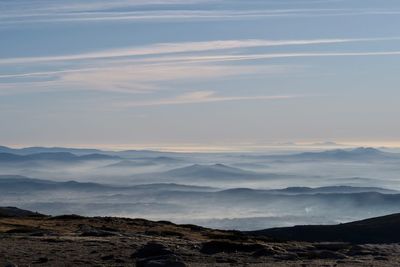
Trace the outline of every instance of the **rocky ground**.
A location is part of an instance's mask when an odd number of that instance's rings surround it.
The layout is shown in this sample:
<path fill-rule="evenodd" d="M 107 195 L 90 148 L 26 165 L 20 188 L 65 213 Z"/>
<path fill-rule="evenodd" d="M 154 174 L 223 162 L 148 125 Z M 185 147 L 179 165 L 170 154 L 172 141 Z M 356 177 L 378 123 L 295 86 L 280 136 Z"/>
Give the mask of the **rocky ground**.
<path fill-rule="evenodd" d="M 400 244 L 377 244 L 373 245 L 332 242 L 317 242 L 281 241 L 262 236 L 253 236 L 242 232 L 212 230 L 192 225 L 177 225 L 167 222 L 154 222 L 138 219 L 110 218 L 86 218 L 78 216 L 66 216 L 52 217 L 35 214 L 20 214 L 16 216 L 5 215 L 0 213 L 0 266 L 146 266 L 150 267 L 165 266 L 179 267 L 184 266 L 400 266 Z"/>

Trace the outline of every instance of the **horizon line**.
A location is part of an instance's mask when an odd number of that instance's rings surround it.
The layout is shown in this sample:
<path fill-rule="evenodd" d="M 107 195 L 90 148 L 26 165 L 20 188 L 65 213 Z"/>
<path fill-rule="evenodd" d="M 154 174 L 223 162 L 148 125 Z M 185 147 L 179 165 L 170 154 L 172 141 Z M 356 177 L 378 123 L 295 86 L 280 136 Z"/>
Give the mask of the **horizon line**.
<path fill-rule="evenodd" d="M 320 141 L 297 142 L 288 142 L 258 143 L 243 143 L 209 146 L 211 145 L 193 144 L 65 144 L 61 145 L 57 144 L 52 145 L 50 144 L 8 144 L 0 145 L 1 146 L 13 149 L 36 148 L 55 148 L 78 149 L 94 149 L 113 152 L 117 152 L 130 150 L 143 151 L 187 153 L 201 153 L 254 152 L 264 152 L 282 150 L 290 150 L 321 149 L 354 148 L 361 147 L 382 148 L 393 149 L 400 148 L 400 141 L 393 142 L 389 141 L 371 142 L 346 142 Z"/>

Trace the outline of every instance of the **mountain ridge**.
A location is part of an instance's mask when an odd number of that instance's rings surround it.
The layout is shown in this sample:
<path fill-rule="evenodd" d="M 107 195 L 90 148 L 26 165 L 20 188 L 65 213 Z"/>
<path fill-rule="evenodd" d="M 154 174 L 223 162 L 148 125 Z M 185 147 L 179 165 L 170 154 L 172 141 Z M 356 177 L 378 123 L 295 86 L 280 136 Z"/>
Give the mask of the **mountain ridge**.
<path fill-rule="evenodd" d="M 45 160 L 62 162 L 63 161 L 67 162 L 78 161 L 102 160 L 116 159 L 120 159 L 120 157 L 101 154 L 76 155 L 72 153 L 68 152 L 44 152 L 42 153 L 38 153 L 23 155 L 19 155 L 11 153 L 0 153 L 0 162 L 17 162 L 40 161 L 45 161 Z"/>

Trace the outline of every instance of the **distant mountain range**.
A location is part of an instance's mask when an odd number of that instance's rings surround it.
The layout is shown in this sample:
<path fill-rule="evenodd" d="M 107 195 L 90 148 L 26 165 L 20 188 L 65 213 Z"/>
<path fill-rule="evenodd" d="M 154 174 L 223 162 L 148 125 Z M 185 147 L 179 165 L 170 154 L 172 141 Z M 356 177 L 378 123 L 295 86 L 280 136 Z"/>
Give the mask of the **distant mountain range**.
<path fill-rule="evenodd" d="M 159 157 L 178 154 L 178 153 L 169 152 L 165 152 L 146 150 L 136 150 L 114 151 L 109 151 L 96 149 L 82 148 L 76 148 L 54 147 L 38 147 L 16 148 L 12 148 L 4 146 L 0 146 L 0 153 L 10 153 L 20 155 L 27 155 L 41 153 L 58 153 L 62 152 L 67 153 L 71 153 L 77 155 L 100 154 L 119 156 L 124 158 L 148 157 Z"/>
<path fill-rule="evenodd" d="M 281 146 L 290 147 L 344 147 L 348 145 L 341 144 L 331 141 L 323 141 L 321 142 L 311 143 L 301 144 L 294 142 L 290 142 L 278 143 L 277 145 Z"/>
<path fill-rule="evenodd" d="M 238 182 L 243 183 L 251 181 L 260 181 L 258 182 L 266 181 L 292 179 L 297 178 L 301 178 L 301 176 L 290 175 L 251 171 L 229 166 L 224 164 L 213 164 L 209 165 L 199 164 L 194 164 L 187 166 L 173 169 L 161 172 L 149 173 L 141 174 L 133 176 L 132 180 L 147 183 L 146 181 L 158 182 L 162 181 L 198 185 L 202 185 L 203 183 L 207 183 L 213 186 L 231 186 Z"/>
<path fill-rule="evenodd" d="M 156 160 L 158 163 L 171 164 L 181 161 L 185 155 L 192 155 L 187 153 L 162 152 L 158 151 L 140 150 L 112 151 L 106 151 L 95 149 L 66 148 L 60 147 L 53 147 L 49 148 L 45 147 L 32 147 L 16 149 L 3 146 L 0 146 L 0 153 L 5 154 L 11 154 L 25 156 L 38 155 L 49 156 L 54 154 L 54 156 L 58 154 L 59 156 L 72 157 L 72 155 L 93 157 L 93 155 L 116 156 L 125 159 L 145 160 L 146 159 Z M 262 155 L 250 156 L 267 160 L 278 161 L 322 161 L 326 160 L 337 161 L 349 161 L 366 160 L 370 161 L 379 160 L 400 160 L 400 153 L 391 153 L 382 151 L 378 149 L 367 147 L 359 147 L 361 148 L 349 149 L 335 149 L 319 152 L 306 152 L 294 154 L 276 155 Z M 333 146 L 334 143 L 328 142 L 320 144 Z"/>
<path fill-rule="evenodd" d="M 319 152 L 305 152 L 296 154 L 282 155 L 275 155 L 260 157 L 269 160 L 277 162 L 294 162 L 317 161 L 373 161 L 396 160 L 400 160 L 400 153 L 392 153 L 386 152 L 373 148 L 367 148 L 361 147 L 354 149 L 338 149 L 330 150 Z"/>
<path fill-rule="evenodd" d="M 150 158 L 146 158 L 126 159 L 122 160 L 116 163 L 113 163 L 105 166 L 102 168 L 126 168 L 143 167 L 147 166 L 166 165 L 170 165 L 181 164 L 185 161 L 181 159 L 164 156 L 157 156 L 159 157 Z"/>
<path fill-rule="evenodd" d="M 70 162 L 82 161 L 99 160 L 114 160 L 120 157 L 101 154 L 90 154 L 78 156 L 69 152 L 42 152 L 44 153 L 39 153 L 24 155 L 20 155 L 9 153 L 0 153 L 0 163 L 4 162 L 9 163 L 16 162 L 39 161 L 47 161 Z"/>
<path fill-rule="evenodd" d="M 223 164 L 203 165 L 196 164 L 188 166 L 171 170 L 164 173 L 164 175 L 174 177 L 187 177 L 216 179 L 221 178 L 232 178 L 239 177 L 243 178 L 255 176 L 260 176 L 260 174 L 251 171 L 247 171 L 237 168 L 231 167 Z"/>
<path fill-rule="evenodd" d="M 57 190 L 61 189 L 70 190 L 97 190 L 101 191 L 108 190 L 116 191 L 137 190 L 149 190 L 184 191 L 213 192 L 219 194 L 230 195 L 234 197 L 239 197 L 244 194 L 250 199 L 253 197 L 259 197 L 263 195 L 267 195 L 271 196 L 278 195 L 304 195 L 327 194 L 345 194 L 366 193 L 371 192 L 383 194 L 400 194 L 399 191 L 375 187 L 332 186 L 312 188 L 308 187 L 291 187 L 280 189 L 264 189 L 266 190 L 243 188 L 237 188 L 222 190 L 213 187 L 201 186 L 195 186 L 172 183 L 162 183 L 142 184 L 130 186 L 122 186 L 93 183 L 70 181 L 63 182 L 32 178 L 16 175 L 0 175 L 0 191 L 15 190 L 19 191 L 32 190 Z"/>
<path fill-rule="evenodd" d="M 136 190 L 139 191 L 152 191 L 156 192 L 161 190 L 164 191 L 196 191 L 200 192 L 209 191 L 217 191 L 217 189 L 215 188 L 203 186 L 193 186 L 170 183 L 143 184 L 141 185 L 127 186 L 107 185 L 105 184 L 70 181 L 61 182 L 59 181 L 53 181 L 41 179 L 30 178 L 16 175 L 0 175 L 0 192 L 8 193 L 13 192 L 28 192 L 52 190 L 86 191 L 91 191 L 101 193 L 106 191 L 113 192 L 123 192 Z"/>
<path fill-rule="evenodd" d="M 7 206 L 18 204 L 22 208 L 33 209 L 44 213 L 57 214 L 68 212 L 72 213 L 113 215 L 117 212 L 129 212 L 142 215 L 165 216 L 180 218 L 186 214 L 192 213 L 203 218 L 211 216 L 216 219 L 222 219 L 228 216 L 234 219 L 241 219 L 240 224 L 232 226 L 238 229 L 249 229 L 244 222 L 246 218 L 250 222 L 265 217 L 265 222 L 260 221 L 257 225 L 264 226 L 284 225 L 285 216 L 297 217 L 297 221 L 310 222 L 331 222 L 335 219 L 347 221 L 368 216 L 400 212 L 400 192 L 393 190 L 375 187 L 330 186 L 313 188 L 305 187 L 292 187 L 280 189 L 269 189 L 265 190 L 242 188 L 222 189 L 204 186 L 196 186 L 173 183 L 151 183 L 128 186 L 70 181 L 61 182 L 10 175 L 0 175 L 0 195 L 2 196 L 0 205 Z M 232 170 L 225 166 L 216 166 L 217 170 Z M 277 218 L 271 223 L 267 216 Z"/>
<path fill-rule="evenodd" d="M 95 149 L 85 149 L 75 148 L 53 147 L 38 147 L 16 148 L 11 148 L 4 146 L 0 146 L 0 153 L 10 153 L 20 155 L 25 155 L 41 153 L 57 153 L 61 152 L 72 153 L 77 155 L 86 154 L 99 154 L 103 153 L 103 151 Z"/>
<path fill-rule="evenodd" d="M 40 179 L 28 178 L 23 176 L 9 175 L 0 175 L 0 192 L 8 193 L 15 192 L 28 192 L 28 193 L 40 190 L 40 191 L 53 190 L 68 190 L 81 191 L 92 190 L 101 192 L 102 190 L 113 188 L 108 186 L 95 183 L 84 183 L 73 181 L 59 182 L 47 180 Z"/>
<path fill-rule="evenodd" d="M 400 192 L 395 190 L 385 189 L 377 187 L 364 187 L 344 186 L 327 186 L 323 187 L 314 188 L 304 187 L 289 187 L 284 189 L 274 190 L 269 190 L 269 192 L 285 193 L 292 194 L 320 194 L 341 193 L 345 194 L 353 193 L 372 192 L 376 192 L 384 194 L 396 194 Z"/>

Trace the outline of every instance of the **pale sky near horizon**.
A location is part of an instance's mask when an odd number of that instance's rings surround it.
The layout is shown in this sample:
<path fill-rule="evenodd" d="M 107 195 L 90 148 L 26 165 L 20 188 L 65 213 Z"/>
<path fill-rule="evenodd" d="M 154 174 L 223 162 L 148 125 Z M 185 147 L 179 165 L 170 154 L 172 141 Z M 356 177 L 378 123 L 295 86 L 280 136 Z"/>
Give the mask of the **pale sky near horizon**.
<path fill-rule="evenodd" d="M 138 146 L 142 148 L 158 146 L 201 146 L 208 147 L 274 143 L 294 141 L 313 142 L 328 140 L 361 144 L 400 144 L 400 104 L 400 1 L 396 0 L 117 0 L 113 1 L 63 0 L 1 0 L 0 5 L 0 145 L 89 146 Z"/>

